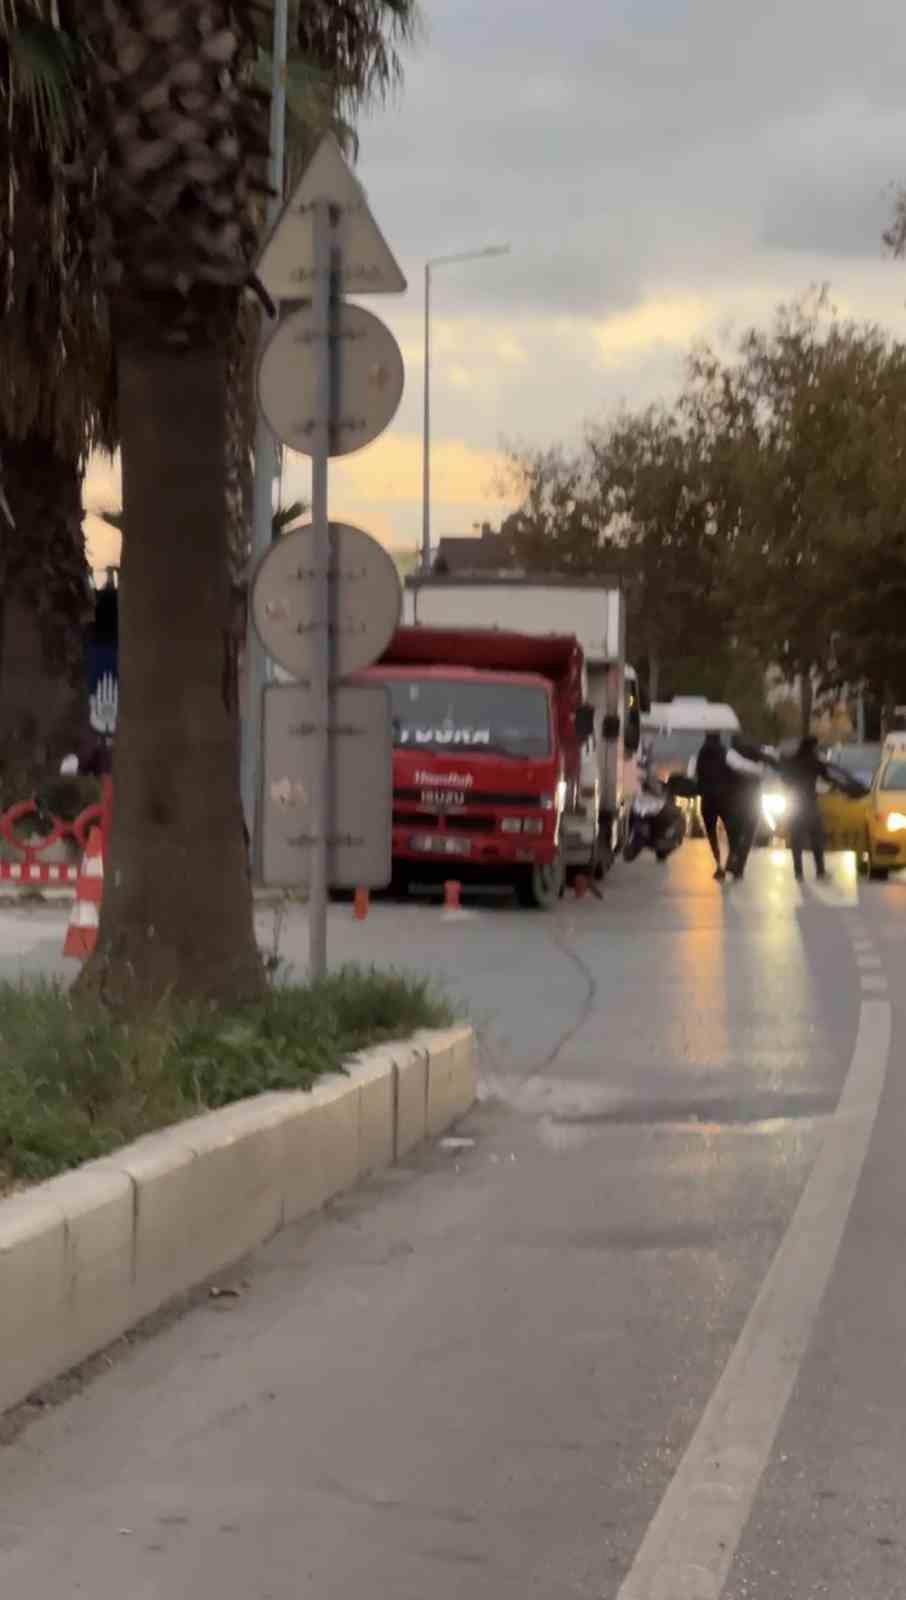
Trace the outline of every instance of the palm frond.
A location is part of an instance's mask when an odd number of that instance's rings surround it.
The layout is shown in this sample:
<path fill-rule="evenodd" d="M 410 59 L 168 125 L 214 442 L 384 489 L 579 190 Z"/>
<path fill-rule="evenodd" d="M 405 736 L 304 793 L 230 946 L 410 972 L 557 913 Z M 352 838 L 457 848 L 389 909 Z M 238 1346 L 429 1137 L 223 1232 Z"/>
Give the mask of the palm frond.
<path fill-rule="evenodd" d="M 65 146 L 82 114 L 81 99 L 75 92 L 74 72 L 77 54 L 74 42 L 60 28 L 55 6 L 48 0 L 0 0 L 0 100 L 7 105 L 6 121 L 14 125 L 17 111 L 25 115 L 34 138 L 45 149 L 57 153 Z"/>
<path fill-rule="evenodd" d="M 279 507 L 274 513 L 272 523 L 272 534 L 275 541 L 293 531 L 307 513 L 309 508 L 306 502 L 297 500 L 288 505 Z"/>

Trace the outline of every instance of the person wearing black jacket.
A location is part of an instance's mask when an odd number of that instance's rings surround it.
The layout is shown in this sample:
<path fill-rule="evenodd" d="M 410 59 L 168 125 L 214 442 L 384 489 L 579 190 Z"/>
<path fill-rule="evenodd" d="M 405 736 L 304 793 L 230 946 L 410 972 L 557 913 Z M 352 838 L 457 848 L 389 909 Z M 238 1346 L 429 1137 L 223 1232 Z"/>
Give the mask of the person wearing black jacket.
<path fill-rule="evenodd" d="M 732 853 L 735 836 L 735 816 L 730 809 L 733 781 L 727 766 L 727 758 L 719 732 L 708 732 L 698 753 L 694 774 L 699 790 L 703 823 L 716 868 L 714 875 L 715 881 L 722 882 L 726 876 L 726 870 L 721 861 L 718 825 L 722 821 L 729 839 Z"/>
<path fill-rule="evenodd" d="M 781 774 L 792 795 L 793 805 L 791 840 L 795 879 L 800 882 L 803 877 L 803 856 L 806 848 L 810 849 L 814 857 L 817 877 L 821 881 L 827 877 L 824 853 L 824 837 L 816 790 L 817 779 L 832 781 L 826 765 L 819 757 L 816 737 L 810 736 L 801 740 L 796 753 L 780 763 Z"/>

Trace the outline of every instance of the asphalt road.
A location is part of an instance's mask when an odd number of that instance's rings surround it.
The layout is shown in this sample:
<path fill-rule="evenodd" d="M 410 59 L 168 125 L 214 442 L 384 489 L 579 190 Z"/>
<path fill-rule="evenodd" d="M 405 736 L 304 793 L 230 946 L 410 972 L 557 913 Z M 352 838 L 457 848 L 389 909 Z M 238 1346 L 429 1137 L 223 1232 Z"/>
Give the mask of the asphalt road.
<path fill-rule="evenodd" d="M 452 917 L 430 903 L 376 907 L 361 926 L 344 906 L 332 911 L 331 955 L 437 973 L 481 1030 L 484 1096 L 452 1145 L 442 1142 L 256 1255 L 240 1298 L 200 1305 L 0 1451 L 0 1592 L 20 1600 L 359 1600 L 359 1596 L 572 1600 L 894 1600 L 906 1593 L 906 1214 L 906 1083 L 899 1068 L 906 1039 L 906 884 L 861 885 L 841 858 L 830 886 L 794 886 L 788 857 L 758 853 L 742 886 L 713 885 L 704 848 L 690 844 L 667 866 L 619 867 L 598 899 L 568 900 L 552 918 L 476 902 Z M 64 914 L 0 912 L 0 973 L 54 971 Z M 304 964 L 304 920 L 294 914 L 278 935 L 282 958 Z"/>

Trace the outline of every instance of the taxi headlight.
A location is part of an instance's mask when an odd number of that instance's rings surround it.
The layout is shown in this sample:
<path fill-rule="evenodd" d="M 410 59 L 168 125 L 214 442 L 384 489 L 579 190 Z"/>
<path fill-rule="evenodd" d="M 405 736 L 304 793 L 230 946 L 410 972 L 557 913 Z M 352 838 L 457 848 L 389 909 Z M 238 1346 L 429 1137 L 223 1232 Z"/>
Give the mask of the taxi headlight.
<path fill-rule="evenodd" d="M 892 833 L 900 832 L 906 829 L 906 814 L 898 812 L 891 812 L 886 819 L 886 826 L 888 831 Z"/>

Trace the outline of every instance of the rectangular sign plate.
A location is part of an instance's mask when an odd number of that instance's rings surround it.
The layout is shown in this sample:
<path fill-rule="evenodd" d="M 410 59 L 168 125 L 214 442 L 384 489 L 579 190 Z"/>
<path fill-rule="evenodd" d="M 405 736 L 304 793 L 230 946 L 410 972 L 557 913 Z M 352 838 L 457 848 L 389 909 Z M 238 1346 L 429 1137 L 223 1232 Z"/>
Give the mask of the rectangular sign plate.
<path fill-rule="evenodd" d="M 337 684 L 331 692 L 332 776 L 329 834 L 329 881 L 332 888 L 344 889 L 387 887 L 391 876 L 392 813 L 392 742 L 390 697 L 385 685 Z M 262 876 L 265 886 L 304 890 L 308 886 L 313 824 L 310 803 L 310 782 L 314 732 L 311 696 L 307 684 L 271 684 L 264 691 L 262 790 Z"/>

